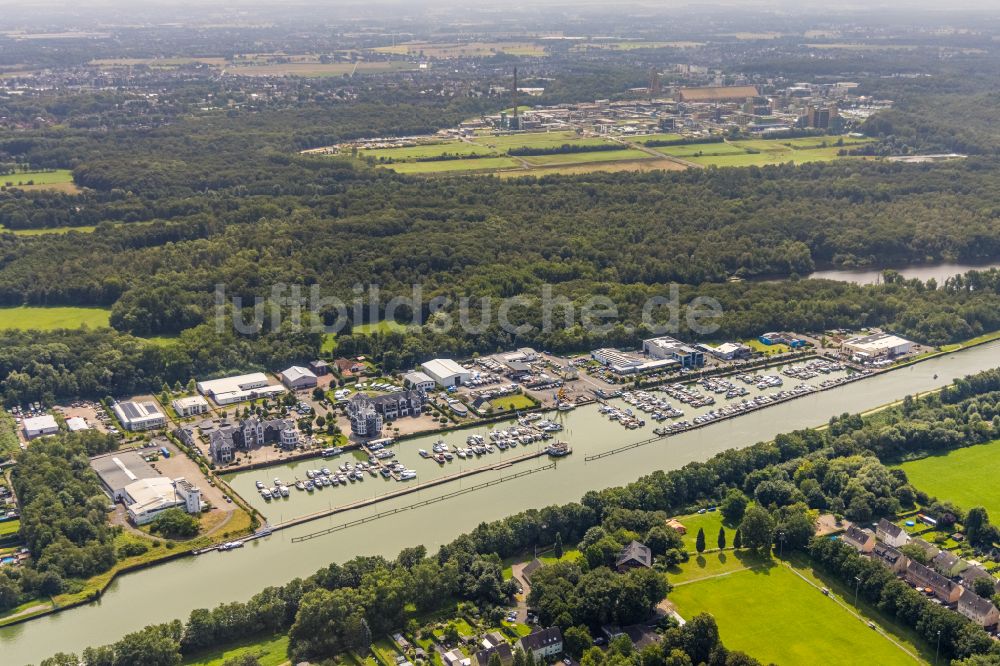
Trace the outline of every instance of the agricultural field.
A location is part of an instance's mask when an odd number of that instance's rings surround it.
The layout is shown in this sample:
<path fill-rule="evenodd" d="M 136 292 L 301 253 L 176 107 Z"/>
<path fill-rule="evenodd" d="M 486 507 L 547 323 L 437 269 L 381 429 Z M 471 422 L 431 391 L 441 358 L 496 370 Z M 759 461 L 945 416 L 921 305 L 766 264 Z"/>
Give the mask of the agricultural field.
<path fill-rule="evenodd" d="M 378 53 L 446 59 L 453 58 L 482 57 L 491 57 L 501 53 L 515 56 L 532 57 L 543 57 L 547 54 L 544 46 L 533 42 L 479 42 L 457 43 L 429 42 L 411 42 L 392 46 L 378 47 L 370 50 Z"/>
<path fill-rule="evenodd" d="M 0 176 L 0 185 L 7 187 L 14 187 L 26 190 L 54 190 L 69 193 L 79 192 L 79 188 L 73 183 L 73 176 L 71 171 L 67 169 L 59 169 L 50 171 L 35 171 L 19 172 Z"/>
<path fill-rule="evenodd" d="M 684 41 L 654 41 L 632 40 L 619 40 L 621 41 L 597 42 L 586 42 L 574 45 L 570 50 L 573 51 L 584 51 L 593 49 L 602 50 L 606 50 L 627 51 L 639 49 L 672 48 L 693 48 L 704 46 L 704 42 Z"/>
<path fill-rule="evenodd" d="M 715 143 L 695 143 L 653 147 L 654 150 L 662 154 L 686 159 L 695 156 L 747 155 L 746 150 L 730 143 L 717 142 Z"/>
<path fill-rule="evenodd" d="M 518 148 L 557 148 L 565 144 L 584 146 L 590 146 L 611 145 L 612 141 L 598 137 L 582 137 L 573 131 L 555 131 L 553 132 L 542 132 L 493 136 L 489 135 L 480 135 L 471 140 L 475 143 L 494 150 L 499 153 L 504 153 L 511 149 Z"/>
<path fill-rule="evenodd" d="M 994 470 L 1000 461 L 1000 439 L 993 442 L 952 450 L 942 455 L 935 455 L 904 463 L 898 466 L 906 473 L 912 485 L 922 491 L 967 509 L 976 506 L 983 506 L 993 516 L 1000 516 L 1000 487 L 991 475 L 969 474 L 970 470 Z"/>
<path fill-rule="evenodd" d="M 34 307 L 22 306 L 11 308 L 0 308 L 0 329 L 45 330 L 80 328 L 85 325 L 92 328 L 105 327 L 109 326 L 110 310 L 99 308 L 61 307 Z"/>
<path fill-rule="evenodd" d="M 176 57 L 172 58 L 142 58 L 98 59 L 92 60 L 89 64 L 97 66 L 114 67 L 148 66 L 154 68 L 174 68 L 191 64 L 200 63 L 218 67 L 226 67 L 227 59 L 220 57 Z"/>
<path fill-rule="evenodd" d="M 822 663 L 857 663 L 904 664 L 921 663 L 917 648 L 898 635 L 890 638 L 870 628 L 849 610 L 849 603 L 821 594 L 818 583 L 806 571 L 801 576 L 789 567 L 775 561 L 758 566 L 677 584 L 668 597 L 682 617 L 689 618 L 701 612 L 711 613 L 718 623 L 721 638 L 727 647 L 749 653 L 765 663 L 809 663 L 821 656 Z"/>

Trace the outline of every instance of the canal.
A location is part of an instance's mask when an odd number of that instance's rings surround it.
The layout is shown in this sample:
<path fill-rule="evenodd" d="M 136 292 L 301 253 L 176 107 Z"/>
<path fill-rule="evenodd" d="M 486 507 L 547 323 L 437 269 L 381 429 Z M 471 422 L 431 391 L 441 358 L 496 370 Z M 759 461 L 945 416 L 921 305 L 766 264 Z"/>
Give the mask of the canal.
<path fill-rule="evenodd" d="M 440 502 L 400 513 L 305 542 L 293 543 L 292 538 L 360 517 L 411 504 L 549 462 L 546 458 L 517 465 L 507 470 L 483 472 L 472 477 L 282 531 L 234 551 L 182 559 L 119 578 L 98 602 L 0 630 L 0 653 L 4 664 L 36 663 L 58 651 L 81 651 L 85 646 L 109 643 L 148 624 L 186 617 L 192 609 L 248 598 L 265 586 L 282 584 L 297 576 L 307 576 L 323 566 L 361 554 L 380 554 L 391 558 L 404 547 L 422 543 L 431 551 L 484 521 L 491 521 L 528 508 L 577 500 L 587 491 L 625 484 L 656 469 L 675 469 L 693 461 L 703 461 L 726 449 L 744 447 L 796 428 L 820 425 L 836 414 L 864 411 L 912 394 L 940 387 L 960 377 L 1000 365 L 1000 342 L 994 342 L 818 393 L 670 437 L 662 441 L 589 463 L 584 456 L 650 437 L 651 429 L 627 430 L 599 414 L 595 405 L 560 414 L 565 429 L 556 436 L 572 445 L 574 454 L 557 462 L 556 467 Z M 397 487 L 378 478 L 342 488 L 329 488 L 262 507 L 270 520 L 278 521 L 351 501 L 347 494 L 386 492 Z M 421 480 L 449 471 L 413 455 L 437 436 L 397 444 L 404 463 L 417 469 Z M 275 468 L 238 475 L 233 483 L 255 503 L 260 499 L 252 491 L 254 481 L 280 476 L 286 482 L 302 470 Z M 462 442 L 474 430 L 446 435 L 446 442 Z M 333 464 L 315 462 L 302 464 L 304 469 Z M 698 413 L 675 404 L 686 411 L 686 419 Z M 786 389 L 798 382 L 786 379 Z"/>
<path fill-rule="evenodd" d="M 906 279 L 911 279 L 915 278 L 925 282 L 933 278 L 941 287 L 948 278 L 974 270 L 985 271 L 994 268 L 1000 268 L 999 263 L 975 264 L 943 263 L 941 264 L 913 265 L 896 268 L 897 272 Z M 816 271 L 806 276 L 809 279 L 824 279 L 868 285 L 874 284 L 882 278 L 882 269 L 831 269 Z"/>

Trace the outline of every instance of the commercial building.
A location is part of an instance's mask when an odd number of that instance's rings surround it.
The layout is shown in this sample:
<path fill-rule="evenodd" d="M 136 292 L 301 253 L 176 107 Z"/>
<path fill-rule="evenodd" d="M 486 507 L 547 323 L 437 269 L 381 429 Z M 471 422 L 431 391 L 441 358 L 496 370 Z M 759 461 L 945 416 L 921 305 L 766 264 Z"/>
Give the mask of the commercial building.
<path fill-rule="evenodd" d="M 134 451 L 119 451 L 95 457 L 90 460 L 91 468 L 95 471 L 105 490 L 113 501 L 123 501 L 125 497 L 126 487 L 139 480 L 153 479 L 162 476 L 145 461 L 140 454 Z"/>
<path fill-rule="evenodd" d="M 653 359 L 671 359 L 679 363 L 682 368 L 694 368 L 703 366 L 705 360 L 704 353 L 698 349 L 669 336 L 655 338 L 643 340 L 643 351 Z"/>
<path fill-rule="evenodd" d="M 258 372 L 238 376 L 198 382 L 197 387 L 199 392 L 203 395 L 211 398 L 219 405 L 223 405 L 265 397 L 272 397 L 285 393 L 285 388 L 280 385 L 270 385 L 267 376 L 263 373 Z"/>
<path fill-rule="evenodd" d="M 26 438 L 29 439 L 58 432 L 59 428 L 58 424 L 53 416 L 48 414 L 40 416 L 34 417 L 24 419 L 22 427 Z"/>
<path fill-rule="evenodd" d="M 404 375 L 403 382 L 404 386 L 415 389 L 419 389 L 425 391 L 433 391 L 437 383 L 433 379 L 423 372 L 414 371 Z"/>
<path fill-rule="evenodd" d="M 176 399 L 172 401 L 172 406 L 176 413 L 182 418 L 203 414 L 209 412 L 209 406 L 207 401 L 201 396 L 190 396 Z"/>
<path fill-rule="evenodd" d="M 862 360 L 872 360 L 880 358 L 892 358 L 906 354 L 911 351 L 913 342 L 894 335 L 883 333 L 878 333 L 872 335 L 857 337 L 846 340 L 842 345 L 843 351 Z"/>
<path fill-rule="evenodd" d="M 159 475 L 158 477 L 138 480 L 125 487 L 123 500 L 130 519 L 136 526 L 151 523 L 161 512 L 173 508 L 180 508 L 191 514 L 197 515 L 201 510 L 202 506 L 200 490 L 181 477 L 174 480 Z"/>
<path fill-rule="evenodd" d="M 794 349 L 800 348 L 806 346 L 806 341 L 791 334 L 786 332 L 769 332 L 759 336 L 758 341 L 769 346 L 779 344 L 784 344 Z"/>
<path fill-rule="evenodd" d="M 318 382 L 317 377 L 311 370 L 300 366 L 291 366 L 280 374 L 281 381 L 289 390 L 299 390 L 310 389 L 316 387 Z"/>
<path fill-rule="evenodd" d="M 733 360 L 750 358 L 752 354 L 751 348 L 746 344 L 727 342 L 713 348 L 709 348 L 711 354 L 721 360 L 731 361 Z"/>
<path fill-rule="evenodd" d="M 165 427 L 166 423 L 166 417 L 156 404 L 151 401 L 141 402 L 125 401 L 114 403 L 113 409 L 117 417 L 125 429 L 138 432 Z"/>
<path fill-rule="evenodd" d="M 72 417 L 67 419 L 66 420 L 66 425 L 70 432 L 78 432 L 91 429 L 89 425 L 83 417 Z"/>
<path fill-rule="evenodd" d="M 654 371 L 666 370 L 678 364 L 677 360 L 667 358 L 651 360 L 638 355 L 611 348 L 601 348 L 591 352 L 591 357 L 616 374 L 635 374 Z"/>
<path fill-rule="evenodd" d="M 677 92 L 677 101 L 681 102 L 696 103 L 743 102 L 748 98 L 759 98 L 759 90 L 754 86 L 709 86 L 706 87 L 680 88 Z"/>
<path fill-rule="evenodd" d="M 440 386 L 444 388 L 466 384 L 471 380 L 472 373 L 453 360 L 449 359 L 433 359 L 422 364 L 421 369 Z"/>

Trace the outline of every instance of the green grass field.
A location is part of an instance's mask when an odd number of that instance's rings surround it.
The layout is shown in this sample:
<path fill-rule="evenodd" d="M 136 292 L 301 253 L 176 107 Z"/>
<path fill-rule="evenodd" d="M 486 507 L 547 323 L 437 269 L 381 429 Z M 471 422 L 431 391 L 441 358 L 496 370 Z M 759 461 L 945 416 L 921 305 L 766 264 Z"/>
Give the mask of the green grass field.
<path fill-rule="evenodd" d="M 525 157 L 523 159 L 532 165 L 541 166 L 573 164 L 582 164 L 643 159 L 654 159 L 649 153 L 636 149 L 624 149 L 620 150 L 573 153 L 566 153 Z"/>
<path fill-rule="evenodd" d="M 406 162 L 389 164 L 384 166 L 402 174 L 420 174 L 451 173 L 475 171 L 489 171 L 493 170 L 515 168 L 520 166 L 519 162 L 509 157 L 487 157 L 485 158 L 422 162 Z"/>
<path fill-rule="evenodd" d="M 0 458 L 9 457 L 14 455 L 20 451 L 18 438 L 16 433 L 17 425 L 13 417 L 4 410 L 0 410 Z"/>
<path fill-rule="evenodd" d="M 30 229 L 18 229 L 8 230 L 0 224 L 0 232 L 7 231 L 19 236 L 36 236 L 54 234 L 64 234 L 70 232 L 87 233 L 91 233 L 97 228 L 94 226 L 61 227 Z"/>
<path fill-rule="evenodd" d="M 86 325 L 92 328 L 109 326 L 110 310 L 99 308 L 56 307 L 29 307 L 23 306 L 14 308 L 0 308 L 0 329 L 11 329 L 34 330 L 74 329 Z"/>
<path fill-rule="evenodd" d="M 30 180 L 35 185 L 51 185 L 72 182 L 73 178 L 71 170 L 65 169 L 60 169 L 52 171 L 40 171 L 20 172 L 0 176 L 0 184 L 8 186 L 22 184 L 27 184 Z"/>
<path fill-rule="evenodd" d="M 353 327 L 352 334 L 363 335 L 369 335 L 376 332 L 385 333 L 394 331 L 399 332 L 404 332 L 407 328 L 405 324 L 389 320 L 383 320 L 373 324 L 360 324 Z"/>
<path fill-rule="evenodd" d="M 663 154 L 676 157 L 686 158 L 698 155 L 709 156 L 736 155 L 743 155 L 747 154 L 745 150 L 731 144 L 718 142 L 716 143 L 697 143 L 655 147 L 654 150 Z"/>
<path fill-rule="evenodd" d="M 222 647 L 187 658 L 183 662 L 184 666 L 220 666 L 228 660 L 243 656 L 248 654 L 256 656 L 260 666 L 278 666 L 288 661 L 287 650 L 289 639 L 286 634 L 261 640 L 246 641 Z"/>
<path fill-rule="evenodd" d="M 20 530 L 20 520 L 7 520 L 5 521 L 0 521 L 0 537 L 4 537 L 16 533 Z"/>
<path fill-rule="evenodd" d="M 788 345 L 780 344 L 767 345 L 759 341 L 759 339 L 754 338 L 744 341 L 746 345 L 750 346 L 753 351 L 769 355 L 786 353 L 791 351 L 791 349 Z"/>
<path fill-rule="evenodd" d="M 745 651 L 764 663 L 795 664 L 821 663 L 840 664 L 876 663 L 881 664 L 910 664 L 921 661 L 866 625 L 833 599 L 827 597 L 782 564 L 740 571 L 676 586 L 669 596 L 682 617 L 688 618 L 703 612 L 712 613 L 719 626 L 721 639 L 729 649 Z M 897 637 L 912 653 L 918 650 Z"/>
<path fill-rule="evenodd" d="M 431 143 L 405 147 L 363 150 L 358 153 L 363 157 L 372 157 L 376 159 L 383 158 L 394 161 L 410 161 L 422 158 L 434 157 L 447 154 L 452 155 L 493 155 L 497 152 L 484 146 L 470 144 L 460 141 L 447 141 L 438 143 Z"/>
<path fill-rule="evenodd" d="M 533 402 L 526 396 L 521 394 L 516 394 L 492 399 L 490 403 L 495 410 L 520 410 L 529 409 L 535 406 Z"/>
<path fill-rule="evenodd" d="M 672 133 L 660 133 L 656 134 L 646 135 L 635 138 L 636 143 L 645 144 L 654 141 L 679 141 L 684 139 L 683 135 Z"/>
<path fill-rule="evenodd" d="M 699 528 L 704 529 L 706 537 L 706 549 L 717 549 L 718 531 L 723 525 L 722 515 L 719 511 L 674 517 L 684 525 L 688 532 L 682 537 L 686 548 L 690 552 L 695 552 L 695 544 Z M 736 531 L 729 527 L 725 527 L 727 546 L 731 546 Z"/>
<path fill-rule="evenodd" d="M 953 450 L 943 455 L 936 455 L 904 463 L 900 465 L 914 487 L 943 500 L 950 501 L 966 509 L 976 506 L 983 506 L 995 519 L 1000 516 L 1000 484 L 989 474 L 970 474 L 970 470 L 994 470 L 1000 461 L 1000 439 L 992 442 Z"/>
<path fill-rule="evenodd" d="M 493 136 L 485 135 L 474 138 L 475 143 L 498 152 L 503 153 L 512 148 L 556 148 L 565 144 L 585 146 L 606 145 L 613 143 L 609 140 L 597 137 L 580 137 L 575 131 L 559 131 L 555 132 L 544 132 Z"/>

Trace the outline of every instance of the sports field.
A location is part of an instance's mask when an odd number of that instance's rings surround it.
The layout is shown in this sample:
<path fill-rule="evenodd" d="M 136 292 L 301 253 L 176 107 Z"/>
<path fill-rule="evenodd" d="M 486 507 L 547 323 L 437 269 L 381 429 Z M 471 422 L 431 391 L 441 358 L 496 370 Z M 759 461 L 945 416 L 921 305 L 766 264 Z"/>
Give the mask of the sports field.
<path fill-rule="evenodd" d="M 404 161 L 446 155 L 493 155 L 496 151 L 486 147 L 455 140 L 393 148 L 383 148 L 359 151 L 359 156 L 396 161 Z"/>
<path fill-rule="evenodd" d="M 899 465 L 915 488 L 944 500 L 950 501 L 966 509 L 976 506 L 983 506 L 995 521 L 1000 515 L 1000 486 L 991 474 L 970 474 L 970 470 L 993 470 L 1000 462 L 1000 439 L 992 442 L 953 450 L 945 454 L 931 456 Z"/>
<path fill-rule="evenodd" d="M 472 139 L 475 143 L 495 150 L 499 152 L 505 152 L 510 149 L 523 147 L 532 148 L 555 148 L 566 144 L 582 146 L 603 145 L 611 144 L 611 141 L 598 137 L 582 137 L 572 131 L 556 131 L 552 132 L 539 132 L 493 136 L 489 135 L 481 135 Z"/>
<path fill-rule="evenodd" d="M 109 326 L 110 310 L 99 308 L 58 307 L 23 307 L 0 308 L 0 329 L 45 330 L 64 329 L 74 329 L 86 325 L 92 328 Z"/>
<path fill-rule="evenodd" d="M 703 612 L 711 613 L 718 623 L 721 639 L 728 648 L 746 652 L 764 663 L 793 664 L 825 663 L 830 664 L 904 664 L 923 663 L 914 647 L 898 636 L 891 639 L 870 628 L 841 604 L 851 605 L 837 596 L 829 597 L 784 565 L 772 564 L 676 585 L 668 597 L 682 617 L 689 618 Z M 898 647 L 893 640 L 904 646 Z"/>

